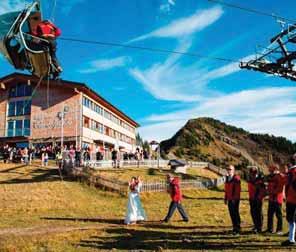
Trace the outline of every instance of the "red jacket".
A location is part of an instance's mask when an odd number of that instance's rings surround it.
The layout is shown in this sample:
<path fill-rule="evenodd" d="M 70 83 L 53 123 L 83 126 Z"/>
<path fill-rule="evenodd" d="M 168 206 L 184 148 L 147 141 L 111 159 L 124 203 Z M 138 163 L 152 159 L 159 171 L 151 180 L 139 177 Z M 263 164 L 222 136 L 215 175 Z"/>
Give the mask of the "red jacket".
<path fill-rule="evenodd" d="M 249 200 L 257 200 L 262 201 L 264 198 L 266 193 L 266 189 L 264 183 L 263 178 L 259 177 L 254 178 L 256 179 L 252 179 L 248 181 L 248 188 L 249 196 Z"/>
<path fill-rule="evenodd" d="M 225 200 L 231 201 L 232 200 L 240 200 L 241 187 L 241 183 L 240 178 L 238 175 L 234 175 L 231 179 L 228 175 L 226 178 L 225 187 Z"/>
<path fill-rule="evenodd" d="M 182 199 L 182 194 L 180 188 L 179 178 L 175 177 L 170 183 L 169 186 L 170 188 L 169 189 L 172 200 L 172 201 L 176 202 L 180 202 Z"/>
<path fill-rule="evenodd" d="M 293 166 L 295 167 L 290 168 L 287 174 L 286 179 L 285 187 L 286 201 L 287 203 L 296 204 L 296 166 Z"/>
<path fill-rule="evenodd" d="M 37 27 L 37 36 L 41 37 L 50 38 L 55 38 L 61 35 L 61 30 L 52 23 L 51 22 L 47 22 L 43 21 L 44 22 L 39 23 Z"/>
<path fill-rule="evenodd" d="M 284 177 L 283 175 L 279 173 L 274 173 L 276 174 L 269 175 L 268 182 L 268 187 L 269 201 L 276 202 L 280 204 L 284 203 L 283 202 L 283 191 L 285 180 L 284 182 Z"/>

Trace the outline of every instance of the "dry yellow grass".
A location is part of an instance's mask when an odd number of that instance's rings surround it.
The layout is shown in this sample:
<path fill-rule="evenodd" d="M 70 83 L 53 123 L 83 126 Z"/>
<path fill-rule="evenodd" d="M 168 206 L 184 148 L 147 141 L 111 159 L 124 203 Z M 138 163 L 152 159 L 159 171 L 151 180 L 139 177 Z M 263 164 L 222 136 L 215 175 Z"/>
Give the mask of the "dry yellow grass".
<path fill-rule="evenodd" d="M 160 250 L 167 251 L 218 251 L 222 250 L 233 251 L 245 251 L 249 250 L 266 251 L 285 251 L 278 245 L 286 238 L 275 236 L 253 235 L 248 233 L 251 227 L 247 197 L 247 193 L 243 192 L 243 199 L 241 203 L 241 214 L 243 222 L 243 235 L 239 237 L 233 237 L 228 233 L 231 228 L 228 213 L 223 201 L 223 190 L 190 190 L 184 191 L 184 206 L 190 217 L 190 223 L 179 222 L 180 218 L 177 213 L 170 224 L 163 224 L 158 221 L 165 216 L 170 199 L 166 193 L 148 193 L 141 196 L 149 221 L 143 224 L 130 226 L 121 225 L 125 214 L 126 198 L 113 193 L 104 192 L 73 181 L 60 181 L 57 170 L 47 168 L 4 166 L 0 163 L 0 251 L 99 251 L 109 251 L 113 249 L 119 251 L 125 251 L 138 249 L 150 251 Z M 244 191 L 247 185 L 243 184 Z M 128 178 L 133 174 L 127 174 Z"/>
<path fill-rule="evenodd" d="M 148 182 L 158 182 L 161 180 L 165 180 L 167 175 L 170 171 L 169 169 L 165 169 L 161 170 L 151 168 L 141 167 L 139 168 L 132 168 L 105 170 L 96 171 L 95 174 L 96 174 L 116 180 L 119 180 L 124 182 L 128 182 L 131 178 L 131 177 L 136 176 L 134 177 L 140 176 L 143 181 Z M 215 173 L 209 170 L 201 168 L 188 168 L 187 171 L 188 177 L 193 176 L 192 178 L 196 177 L 213 178 L 217 178 L 220 176 Z M 152 170 L 152 175 L 151 173 Z"/>
<path fill-rule="evenodd" d="M 214 178 L 219 178 L 219 175 L 207 169 L 195 168 L 191 168 L 187 170 L 188 174 L 195 176 L 203 177 L 207 178 L 216 179 Z"/>

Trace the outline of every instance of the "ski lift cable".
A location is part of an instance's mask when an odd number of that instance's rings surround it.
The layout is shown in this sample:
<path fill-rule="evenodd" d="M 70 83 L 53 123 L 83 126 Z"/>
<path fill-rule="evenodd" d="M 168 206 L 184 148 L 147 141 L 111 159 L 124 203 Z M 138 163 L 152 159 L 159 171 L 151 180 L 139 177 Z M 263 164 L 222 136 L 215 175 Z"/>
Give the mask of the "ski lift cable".
<path fill-rule="evenodd" d="M 55 12 L 57 4 L 57 0 L 54 0 L 53 4 L 52 13 L 51 11 L 50 21 L 51 19 L 54 23 L 55 19 Z"/>
<path fill-rule="evenodd" d="M 247 11 L 247 12 L 263 16 L 266 16 L 289 22 L 296 23 L 296 20 L 284 17 L 270 13 L 266 12 L 251 8 L 245 7 L 238 5 L 226 2 L 225 2 L 222 0 L 207 0 L 207 1 L 220 4 L 225 6 L 228 7 L 242 10 L 243 11 Z"/>
<path fill-rule="evenodd" d="M 221 57 L 214 57 L 207 55 L 191 52 L 177 51 L 160 48 L 148 47 L 140 46 L 136 46 L 118 43 L 108 42 L 90 40 L 86 40 L 74 38 L 62 37 L 61 36 L 60 40 L 89 44 L 93 44 L 105 46 L 119 47 L 133 49 L 158 53 L 163 53 L 176 54 L 190 56 L 192 57 L 205 58 L 213 60 L 236 63 L 240 63 L 241 61 L 240 60 Z"/>
<path fill-rule="evenodd" d="M 31 99 L 28 99 L 25 103 L 24 107 L 26 108 L 29 104 L 29 103 L 35 95 L 37 91 L 37 90 L 41 84 L 45 76 L 42 76 L 39 80 L 38 82 L 32 91 L 30 98 Z"/>

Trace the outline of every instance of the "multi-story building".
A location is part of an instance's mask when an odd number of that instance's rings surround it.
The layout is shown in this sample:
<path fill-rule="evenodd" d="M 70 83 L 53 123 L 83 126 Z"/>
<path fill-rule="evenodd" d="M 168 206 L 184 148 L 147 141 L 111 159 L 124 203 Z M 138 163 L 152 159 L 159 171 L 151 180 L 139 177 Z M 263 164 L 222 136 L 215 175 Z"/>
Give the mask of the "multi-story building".
<path fill-rule="evenodd" d="M 39 80 L 32 76 L 16 73 L 0 78 L 0 142 L 14 144 L 18 146 L 32 145 L 57 144 L 71 144 L 83 147 L 88 146 L 92 148 L 96 147 L 103 150 L 118 149 L 124 149 L 127 151 L 133 151 L 135 147 L 136 129 L 139 125 L 133 120 L 99 95 L 85 84 L 61 80 L 57 81 L 42 80 L 39 84 Z"/>

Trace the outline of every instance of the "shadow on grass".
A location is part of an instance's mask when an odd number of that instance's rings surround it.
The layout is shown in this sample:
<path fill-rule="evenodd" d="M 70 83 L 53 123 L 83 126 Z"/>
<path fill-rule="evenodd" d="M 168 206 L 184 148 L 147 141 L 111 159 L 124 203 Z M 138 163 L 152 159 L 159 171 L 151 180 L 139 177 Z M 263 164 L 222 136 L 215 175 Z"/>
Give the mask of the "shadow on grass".
<path fill-rule="evenodd" d="M 191 197 L 184 194 L 183 197 L 185 199 L 200 200 L 212 200 L 216 201 L 216 200 L 220 201 L 224 201 L 224 198 L 222 197 Z M 245 198 L 241 198 L 240 201 L 249 201 L 249 200 Z"/>
<path fill-rule="evenodd" d="M 141 230 L 126 228 L 111 228 L 106 230 L 105 231 L 105 236 L 92 236 L 88 239 L 84 239 L 74 246 L 78 246 L 90 249 L 98 249 L 109 250 L 113 249 L 124 250 L 140 250 L 159 251 L 163 249 L 169 249 L 181 251 L 194 250 L 205 250 L 203 251 L 211 250 L 215 251 L 228 250 L 248 251 L 255 250 L 259 250 L 282 249 L 278 241 L 268 241 L 268 242 L 256 239 L 257 238 L 244 240 L 244 237 L 239 237 L 227 236 L 224 231 L 216 232 L 218 231 L 196 232 L 164 232 L 156 230 Z"/>
<path fill-rule="evenodd" d="M 108 224 L 115 224 L 119 225 L 121 224 L 123 225 L 124 223 L 122 219 L 111 219 L 95 218 L 91 218 L 73 217 L 41 217 L 41 219 L 45 220 L 62 221 L 71 221 L 78 222 L 76 221 L 85 222 L 92 222 Z"/>
<path fill-rule="evenodd" d="M 21 176 L 17 178 L 13 178 L 8 180 L 2 181 L 1 180 L 0 184 L 17 184 L 32 183 L 45 182 L 49 182 L 61 180 L 58 169 L 54 169 L 50 168 L 48 170 L 39 168 L 40 169 L 36 169 L 27 174 L 25 173 Z M 24 178 L 24 176 L 31 176 L 31 178 Z"/>
<path fill-rule="evenodd" d="M 0 171 L 0 173 L 6 173 L 22 168 L 27 166 L 25 165 L 20 165 L 15 167 L 14 167 L 3 170 Z"/>
<path fill-rule="evenodd" d="M 227 231 L 227 229 L 230 230 L 232 229 L 232 226 L 227 226 L 211 225 L 207 225 L 199 226 L 201 225 L 188 226 L 190 225 L 184 226 L 177 226 L 169 224 L 163 224 L 160 222 L 144 222 L 142 225 L 147 228 L 163 229 L 180 230 L 194 230 L 199 229 L 197 230 L 208 229 L 216 229 L 214 230 L 218 232 L 215 234 L 220 234 L 220 231 L 217 231 L 217 229 L 223 229 L 223 232 L 224 234 L 231 233 L 230 231 Z"/>

